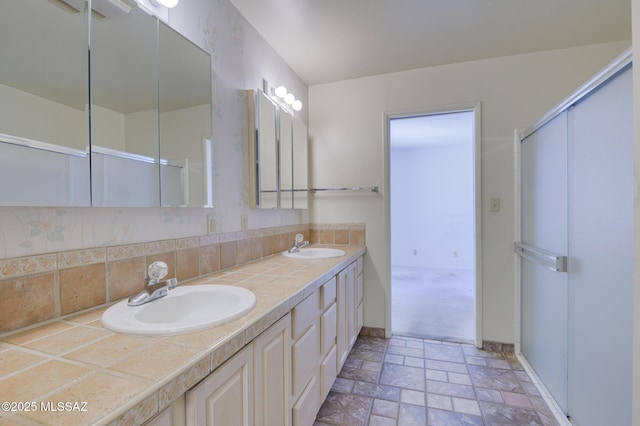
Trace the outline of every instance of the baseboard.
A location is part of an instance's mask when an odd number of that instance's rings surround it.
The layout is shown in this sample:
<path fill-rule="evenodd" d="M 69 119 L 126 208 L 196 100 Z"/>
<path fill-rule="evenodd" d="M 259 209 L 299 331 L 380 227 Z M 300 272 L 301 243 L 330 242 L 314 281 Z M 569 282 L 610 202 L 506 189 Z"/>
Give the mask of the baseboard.
<path fill-rule="evenodd" d="M 514 344 L 510 343 L 505 343 L 490 341 L 483 341 L 482 345 L 482 349 L 487 351 L 496 352 L 515 353 Z"/>
<path fill-rule="evenodd" d="M 359 335 L 363 336 L 372 337 L 384 338 L 385 336 L 385 332 L 384 328 L 368 327 L 363 327 L 360 331 Z"/>

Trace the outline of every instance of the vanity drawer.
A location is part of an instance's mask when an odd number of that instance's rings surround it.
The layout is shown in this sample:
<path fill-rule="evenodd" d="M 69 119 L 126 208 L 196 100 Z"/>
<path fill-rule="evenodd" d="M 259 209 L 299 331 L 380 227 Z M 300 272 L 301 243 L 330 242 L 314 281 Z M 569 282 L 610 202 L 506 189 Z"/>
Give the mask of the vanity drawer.
<path fill-rule="evenodd" d="M 326 398 L 337 376 L 337 352 L 336 347 L 334 344 L 328 353 L 321 363 L 320 366 L 320 397 L 322 402 Z"/>
<path fill-rule="evenodd" d="M 313 424 L 320 405 L 319 384 L 317 378 L 313 377 L 296 403 L 293 407 L 292 414 L 293 426 L 308 426 Z"/>
<path fill-rule="evenodd" d="M 323 355 L 327 353 L 330 348 L 336 343 L 337 325 L 337 306 L 335 302 L 321 315 L 320 321 L 321 329 L 321 352 Z"/>
<path fill-rule="evenodd" d="M 292 310 L 292 338 L 295 340 L 304 333 L 307 328 L 313 323 L 317 321 L 319 311 L 318 307 L 319 305 L 318 298 L 319 292 L 316 291 L 297 305 Z"/>
<path fill-rule="evenodd" d="M 320 287 L 320 309 L 323 311 L 327 309 L 331 304 L 335 302 L 336 298 L 336 277 L 333 278 Z"/>
<path fill-rule="evenodd" d="M 319 346 L 320 337 L 319 336 L 319 328 L 315 322 L 299 340 L 292 345 L 292 396 L 297 397 L 310 377 L 316 373 L 320 355 Z"/>

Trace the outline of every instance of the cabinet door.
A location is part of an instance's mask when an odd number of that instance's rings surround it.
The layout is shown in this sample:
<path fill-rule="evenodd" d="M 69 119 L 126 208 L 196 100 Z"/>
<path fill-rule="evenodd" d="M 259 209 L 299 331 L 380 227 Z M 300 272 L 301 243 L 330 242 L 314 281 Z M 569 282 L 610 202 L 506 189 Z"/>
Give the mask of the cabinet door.
<path fill-rule="evenodd" d="M 152 419 L 145 423 L 144 426 L 173 426 L 173 421 L 172 417 L 171 406 L 159 414 Z"/>
<path fill-rule="evenodd" d="M 253 408 L 254 404 L 253 359 L 253 346 L 249 345 L 224 364 L 207 378 L 187 393 L 187 424 L 195 426 L 252 426 L 254 422 L 254 415 Z"/>
<path fill-rule="evenodd" d="M 348 334 L 348 351 L 354 345 L 357 338 L 356 327 L 356 261 L 347 267 L 347 312 Z"/>
<path fill-rule="evenodd" d="M 348 328 L 347 313 L 347 275 L 348 277 L 347 268 L 338 273 L 337 280 L 337 352 L 337 370 L 340 371 L 346 360 L 349 350 Z"/>
<path fill-rule="evenodd" d="M 320 398 L 322 402 L 326 398 L 337 376 L 337 354 L 336 347 L 334 344 L 320 364 Z"/>
<path fill-rule="evenodd" d="M 315 322 L 299 340 L 292 345 L 292 393 L 295 399 L 301 392 L 311 376 L 315 375 L 319 361 L 320 350 L 319 345 L 320 343 L 319 328 Z"/>
<path fill-rule="evenodd" d="M 321 316 L 320 320 L 321 332 L 321 354 L 326 355 L 330 349 L 336 344 L 337 314 L 337 310 L 336 303 L 333 303 Z"/>
<path fill-rule="evenodd" d="M 293 423 L 294 426 L 308 426 L 313 425 L 315 419 L 320 405 L 319 384 L 317 378 L 313 377 L 306 387 L 294 406 L 292 411 Z"/>
<path fill-rule="evenodd" d="M 289 387 L 291 364 L 289 355 L 291 326 L 290 315 L 287 315 L 254 340 L 255 406 L 255 425 L 287 426 L 291 424 L 289 397 Z"/>

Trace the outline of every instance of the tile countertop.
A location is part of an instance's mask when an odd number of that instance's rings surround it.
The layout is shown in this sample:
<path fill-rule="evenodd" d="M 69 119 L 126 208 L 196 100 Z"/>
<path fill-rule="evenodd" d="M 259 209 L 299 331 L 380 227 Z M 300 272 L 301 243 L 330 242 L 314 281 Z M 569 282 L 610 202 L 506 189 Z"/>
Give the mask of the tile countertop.
<path fill-rule="evenodd" d="M 168 406 L 175 399 L 197 383 L 342 269 L 365 253 L 365 246 L 323 246 L 343 249 L 347 255 L 337 258 L 308 260 L 287 258 L 279 254 L 232 268 L 182 284 L 230 284 L 248 288 L 256 294 L 257 304 L 251 312 L 232 322 L 200 331 L 171 336 L 143 336 L 115 333 L 101 327 L 100 318 L 107 305 L 26 330 L 0 336 L 0 425 L 90 425 L 136 425 L 142 423 Z"/>

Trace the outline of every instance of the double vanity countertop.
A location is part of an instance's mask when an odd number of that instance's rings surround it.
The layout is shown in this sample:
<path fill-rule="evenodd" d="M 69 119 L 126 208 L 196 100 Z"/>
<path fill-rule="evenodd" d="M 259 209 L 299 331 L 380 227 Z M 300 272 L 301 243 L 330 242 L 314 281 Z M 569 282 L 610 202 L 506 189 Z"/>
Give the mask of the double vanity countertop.
<path fill-rule="evenodd" d="M 343 257 L 320 259 L 292 259 L 279 254 L 222 271 L 180 285 L 209 284 L 235 285 L 252 290 L 257 299 L 255 308 L 247 314 L 231 322 L 199 331 L 170 336 L 142 336 L 112 332 L 101 326 L 100 319 L 107 305 L 39 326 L 0 337 L 0 426 L 19 424 L 70 425 L 139 425 L 163 410 L 293 308 L 297 304 L 365 252 L 364 245 L 323 246 L 337 248 L 346 252 Z"/>

